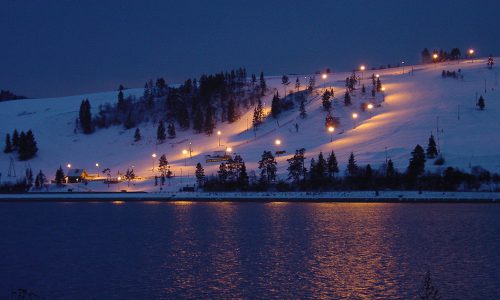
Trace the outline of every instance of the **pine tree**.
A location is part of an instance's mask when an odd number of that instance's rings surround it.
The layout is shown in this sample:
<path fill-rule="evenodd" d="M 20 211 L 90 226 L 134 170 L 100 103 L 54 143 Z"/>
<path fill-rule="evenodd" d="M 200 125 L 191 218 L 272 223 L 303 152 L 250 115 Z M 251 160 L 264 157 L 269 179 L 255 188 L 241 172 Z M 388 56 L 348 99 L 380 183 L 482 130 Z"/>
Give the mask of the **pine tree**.
<path fill-rule="evenodd" d="M 187 109 L 187 104 L 183 102 L 182 102 L 177 105 L 176 114 L 176 118 L 180 127 L 183 129 L 188 129 L 190 125 L 190 118 L 188 108 Z"/>
<path fill-rule="evenodd" d="M 293 179 L 291 180 L 295 183 L 299 183 L 301 179 L 305 179 L 305 176 L 307 171 L 305 167 L 304 168 L 305 154 L 305 150 L 306 149 L 303 148 L 296 150 L 296 152 L 292 158 L 286 160 L 289 164 L 288 168 L 287 169 L 289 173 L 288 175 L 288 179 Z"/>
<path fill-rule="evenodd" d="M 14 131 L 12 137 L 12 142 L 13 150 L 17 150 L 19 146 L 19 134 L 17 130 L 18 129 L 14 129 Z"/>
<path fill-rule="evenodd" d="M 348 175 L 353 177 L 358 175 L 358 167 L 356 163 L 355 157 L 353 152 L 352 151 L 349 157 L 347 168 L 347 173 Z"/>
<path fill-rule="evenodd" d="M 260 177 L 260 181 L 269 184 L 274 181 L 275 181 L 276 177 L 277 167 L 277 163 L 274 157 L 271 152 L 272 151 L 264 151 L 262 155 L 261 159 L 258 163 L 258 168 L 261 172 Z"/>
<path fill-rule="evenodd" d="M 163 123 L 163 121 L 160 121 L 158 125 L 157 132 L 157 142 L 159 143 L 163 143 L 165 141 L 166 137 L 165 129 Z"/>
<path fill-rule="evenodd" d="M 427 64 L 425 63 L 430 63 L 431 61 L 431 55 L 428 49 L 426 48 L 422 51 L 421 55 L 422 59 L 422 63 Z"/>
<path fill-rule="evenodd" d="M 47 182 L 46 177 L 42 171 L 40 170 L 35 179 L 35 188 L 39 190 L 43 187 L 46 183 Z"/>
<path fill-rule="evenodd" d="M 332 149 L 332 151 L 328 157 L 327 160 L 327 169 L 329 177 L 332 178 L 335 176 L 335 173 L 339 173 L 339 169 L 337 160 L 334 152 Z"/>
<path fill-rule="evenodd" d="M 300 117 L 304 119 L 307 115 L 305 107 L 305 103 L 304 99 L 302 99 L 300 105 Z"/>
<path fill-rule="evenodd" d="M 14 150 L 13 149 L 11 142 L 10 134 L 7 133 L 6 136 L 5 144 L 4 153 L 10 153 Z"/>
<path fill-rule="evenodd" d="M 416 177 L 420 175 L 424 172 L 425 168 L 425 154 L 424 150 L 421 146 L 417 144 L 411 154 L 412 156 L 409 162 L 409 165 L 407 170 L 407 174 L 413 177 Z"/>
<path fill-rule="evenodd" d="M 203 168 L 201 164 L 202 163 L 197 163 L 196 168 L 195 174 L 198 187 L 203 187 L 205 179 L 204 169 Z"/>
<path fill-rule="evenodd" d="M 140 129 L 138 128 L 136 128 L 134 136 L 134 141 L 136 142 L 140 141 L 142 137 L 140 131 Z"/>
<path fill-rule="evenodd" d="M 267 90 L 267 86 L 264 76 L 263 72 L 261 72 L 260 75 L 260 84 L 261 96 L 264 96 Z"/>
<path fill-rule="evenodd" d="M 484 110 L 485 106 L 485 101 L 482 95 L 481 95 L 479 99 L 478 100 L 477 106 L 478 106 L 480 110 Z"/>
<path fill-rule="evenodd" d="M 311 92 L 312 92 L 315 86 L 315 76 L 310 76 L 309 78 L 308 91 Z"/>
<path fill-rule="evenodd" d="M 63 170 L 61 166 L 57 169 L 55 176 L 55 183 L 59 186 L 63 185 L 65 182 L 65 175 Z"/>
<path fill-rule="evenodd" d="M 28 167 L 25 172 L 25 177 L 27 186 L 31 187 L 33 184 L 33 174 L 32 169 Z"/>
<path fill-rule="evenodd" d="M 276 119 L 279 115 L 281 111 L 281 100 L 279 97 L 278 93 L 276 93 L 273 97 L 271 107 L 271 113 L 272 117 Z"/>
<path fill-rule="evenodd" d="M 318 156 L 318 159 L 313 170 L 312 166 L 310 170 L 311 178 L 313 182 L 321 185 L 324 184 L 327 178 L 328 174 L 328 166 L 327 162 L 324 158 L 324 157 L 321 151 Z"/>
<path fill-rule="evenodd" d="M 175 126 L 172 122 L 168 124 L 168 129 L 167 127 L 168 134 L 168 138 L 171 139 L 175 138 L 176 137 L 176 133 Z"/>
<path fill-rule="evenodd" d="M 364 83 L 362 86 L 362 94 L 365 94 L 366 93 L 366 89 Z"/>
<path fill-rule="evenodd" d="M 249 177 L 247 172 L 245 163 L 242 160 L 238 176 L 237 183 L 238 181 L 238 185 L 241 189 L 245 189 L 248 187 L 249 181 Z"/>
<path fill-rule="evenodd" d="M 436 157 L 438 154 L 437 146 L 433 136 L 432 133 L 429 139 L 428 146 L 426 150 L 427 157 L 432 159 Z"/>
<path fill-rule="evenodd" d="M 228 104 L 227 115 L 227 119 L 229 123 L 232 123 L 236 121 L 237 120 L 236 107 L 235 102 L 233 98 L 231 98 Z"/>
<path fill-rule="evenodd" d="M 345 93 L 344 100 L 344 105 L 347 106 L 351 105 L 352 104 L 351 99 L 350 93 L 346 91 Z"/>
<path fill-rule="evenodd" d="M 377 92 L 381 92 L 382 86 L 380 78 L 381 77 L 377 78 L 376 85 L 376 90 Z"/>
<path fill-rule="evenodd" d="M 124 123 L 124 128 L 126 129 L 130 129 L 134 127 L 135 127 L 135 123 L 132 117 L 132 113 L 130 110 L 127 115 L 127 117 Z"/>

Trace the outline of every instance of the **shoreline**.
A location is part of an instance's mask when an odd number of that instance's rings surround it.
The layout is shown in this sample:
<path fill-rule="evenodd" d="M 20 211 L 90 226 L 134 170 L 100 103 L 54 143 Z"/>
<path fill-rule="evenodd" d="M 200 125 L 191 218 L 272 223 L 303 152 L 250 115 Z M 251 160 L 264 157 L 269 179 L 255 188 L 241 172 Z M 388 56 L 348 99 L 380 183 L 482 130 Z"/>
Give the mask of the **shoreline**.
<path fill-rule="evenodd" d="M 182 201 L 197 202 L 287 202 L 322 203 L 447 203 L 500 203 L 500 192 L 437 192 L 431 191 L 427 192 L 409 191 L 389 191 L 379 192 L 378 196 L 372 191 L 339 191 L 335 192 L 168 192 L 158 193 L 136 192 L 63 192 L 41 193 L 22 193 L 0 194 L 0 202 L 83 202 L 170 202 Z"/>

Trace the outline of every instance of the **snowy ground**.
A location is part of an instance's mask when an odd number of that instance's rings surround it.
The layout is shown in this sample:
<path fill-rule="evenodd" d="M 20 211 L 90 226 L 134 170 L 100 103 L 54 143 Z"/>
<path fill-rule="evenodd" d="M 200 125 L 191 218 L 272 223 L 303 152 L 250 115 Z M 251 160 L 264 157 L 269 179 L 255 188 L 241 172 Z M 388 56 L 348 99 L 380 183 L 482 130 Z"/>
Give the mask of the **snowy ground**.
<path fill-rule="evenodd" d="M 366 97 L 361 95 L 361 85 L 354 94 L 352 107 L 343 106 L 344 80 L 351 72 L 330 74 L 326 80 L 316 77 L 317 88 L 314 95 L 308 99 L 306 120 L 299 117 L 298 105 L 292 110 L 281 115 L 278 122 L 270 117 L 255 133 L 246 127 L 251 125 L 252 111 L 242 112 L 240 120 L 232 124 L 218 124 L 216 130 L 222 131 L 220 148 L 217 135 L 194 134 L 191 130 L 177 132 L 177 138 L 156 145 L 156 124 L 144 123 L 140 125 L 143 141 L 133 143 L 134 130 L 125 130 L 120 126 L 99 130 L 91 135 L 75 134 L 73 130 L 80 103 L 85 98 L 90 99 L 94 114 L 100 104 L 116 102 L 116 92 L 49 99 L 35 99 L 0 103 L 0 137 L 2 141 L 8 132 L 33 129 L 40 150 L 35 158 L 27 162 L 14 161 L 17 177 L 9 177 L 10 154 L 0 153 L 1 182 L 18 179 L 29 165 L 35 173 L 41 170 L 52 180 L 57 168 L 71 163 L 73 168 L 86 168 L 90 174 L 99 172 L 94 164 L 99 163 L 99 169 L 110 168 L 115 176 L 133 166 L 136 174 L 142 178 L 129 185 L 125 182 L 109 186 L 99 182 L 71 187 L 76 191 L 141 191 L 160 192 L 160 187 L 154 187 L 152 167 L 159 164 L 151 158 L 152 153 L 166 154 L 176 176 L 161 191 L 177 191 L 181 186 L 194 183 L 194 166 L 201 161 L 207 175 L 216 174 L 218 163 L 206 164 L 204 155 L 230 147 L 246 161 L 248 170 L 255 170 L 263 150 L 286 150 L 287 154 L 277 157 L 280 177 L 286 179 L 286 159 L 298 149 L 305 148 L 307 161 L 321 151 L 325 153 L 335 150 L 341 169 L 345 168 L 349 153 L 353 150 L 359 165 L 371 163 L 375 168 L 383 163 L 387 155 L 401 171 L 405 170 L 412 150 L 417 143 L 425 147 L 431 132 L 439 139 L 439 146 L 446 159 L 446 166 L 458 167 L 468 172 L 472 166 L 479 165 L 493 172 L 500 172 L 500 141 L 498 137 L 500 102 L 496 68 L 488 70 L 484 59 L 475 59 L 473 63 L 465 61 L 429 65 L 405 66 L 404 73 L 402 68 L 372 71 L 380 74 L 385 91 L 385 101 L 371 111 L 361 112 L 359 108 L 361 102 L 370 100 L 371 71 L 365 71 L 363 82 L 367 89 Z M 334 115 L 340 117 L 341 125 L 332 136 L 324 128 L 325 114 L 322 109 L 320 95 L 323 87 L 331 87 L 335 89 Z M 441 70 L 462 70 L 463 80 L 441 77 Z M 267 85 L 283 94 L 280 76 L 267 78 Z M 480 112 L 476 107 L 476 93 L 485 97 L 486 109 Z M 190 142 L 193 151 L 191 157 L 182 154 L 182 150 L 188 149 Z M 270 110 L 272 90 L 263 101 Z M 125 91 L 138 96 L 142 94 L 142 88 Z M 303 87 L 307 84 L 306 74 L 299 77 Z M 292 83 L 287 90 L 292 89 L 296 76 L 289 76 Z M 360 115 L 356 121 L 350 117 L 355 111 Z M 283 144 L 278 148 L 273 142 L 279 138 Z M 428 161 L 425 168 L 434 169 L 432 161 Z M 380 93 L 375 101 L 381 102 L 384 96 Z M 297 122 L 299 131 L 294 130 Z M 413 68 L 413 76 L 408 72 Z"/>

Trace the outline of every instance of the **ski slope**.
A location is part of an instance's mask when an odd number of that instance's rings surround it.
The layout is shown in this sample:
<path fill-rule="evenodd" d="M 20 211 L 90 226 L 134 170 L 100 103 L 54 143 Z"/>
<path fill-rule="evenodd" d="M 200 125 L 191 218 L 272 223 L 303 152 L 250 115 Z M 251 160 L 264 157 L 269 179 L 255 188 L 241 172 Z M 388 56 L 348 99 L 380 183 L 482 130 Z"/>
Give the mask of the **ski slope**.
<path fill-rule="evenodd" d="M 351 107 L 344 107 L 345 79 L 351 72 L 329 74 L 326 80 L 316 75 L 316 89 L 307 100 L 305 120 L 299 117 L 299 105 L 283 114 L 276 120 L 269 116 L 256 132 L 251 128 L 253 109 L 242 113 L 237 123 L 218 123 L 216 130 L 221 130 L 220 143 L 217 135 L 194 134 L 192 130 L 177 130 L 177 137 L 162 144 L 156 144 L 156 124 L 148 123 L 139 124 L 143 140 L 133 143 L 134 129 L 124 130 L 122 126 L 101 129 L 90 135 L 73 132 L 81 100 L 88 98 L 92 106 L 92 114 L 96 113 L 99 105 L 116 101 L 118 92 L 113 92 L 57 98 L 0 102 L 0 136 L 3 148 L 6 134 L 16 129 L 20 132 L 33 129 L 39 149 L 36 157 L 26 162 L 15 161 L 14 165 L 17 177 L 8 177 L 11 154 L 0 153 L 1 181 L 13 181 L 20 177 L 29 165 L 35 173 L 41 170 L 52 180 L 59 165 L 67 172 L 69 163 L 75 168 L 85 168 L 90 174 L 110 168 L 114 177 L 132 167 L 141 179 L 128 186 L 126 182 L 111 186 L 95 183 L 78 187 L 84 190 L 139 190 L 156 191 L 151 178 L 153 165 L 157 166 L 159 156 L 165 153 L 176 177 L 163 189 L 178 190 L 180 186 L 194 183 L 194 166 L 199 162 L 204 166 L 206 175 L 217 174 L 218 163 L 205 163 L 205 155 L 231 146 L 233 152 L 241 155 L 246 162 L 248 171 L 257 170 L 257 163 L 264 150 L 285 150 L 286 154 L 277 157 L 280 179 L 287 179 L 287 160 L 298 148 L 306 148 L 307 168 L 311 157 L 316 157 L 321 150 L 325 155 L 334 149 L 343 173 L 350 151 L 354 152 L 358 165 L 370 164 L 376 168 L 384 163 L 387 157 L 392 159 L 399 170 L 405 171 L 411 152 L 417 143 L 426 148 L 431 131 L 438 140 L 438 145 L 446 160 L 444 167 L 451 166 L 467 171 L 474 166 L 481 166 L 493 172 L 500 172 L 500 141 L 498 130 L 500 126 L 500 92 L 496 79 L 497 69 L 486 69 L 486 59 L 475 59 L 474 62 L 466 61 L 409 66 L 389 69 L 363 72 L 363 82 L 366 87 L 366 95 L 361 95 L 361 84 L 353 94 Z M 324 127 L 326 114 L 321 106 L 321 93 L 325 87 L 334 89 L 336 100 L 333 105 L 333 115 L 340 118 L 341 125 L 331 135 Z M 365 112 L 360 111 L 360 103 L 371 100 L 371 73 L 379 74 L 386 94 L 378 93 L 375 100 L 381 106 Z M 282 96 L 284 92 L 280 76 L 265 78 L 270 91 L 262 101 L 269 113 L 273 92 L 277 89 Z M 441 78 L 441 70 L 457 71 L 460 68 L 464 79 Z M 480 112 L 476 106 L 476 94 L 485 97 L 486 109 Z M 143 89 L 125 90 L 125 95 L 142 95 Z M 287 91 L 292 90 L 297 76 L 289 75 L 291 83 Z M 426 170 L 434 170 L 433 159 L 426 162 Z M 306 75 L 300 75 L 302 89 L 307 83 Z M 182 153 L 190 147 L 192 151 L 191 156 Z M 354 112 L 360 116 L 355 120 L 351 117 Z M 276 138 L 282 142 L 280 146 L 275 145 Z M 154 161 L 152 153 L 158 154 Z"/>

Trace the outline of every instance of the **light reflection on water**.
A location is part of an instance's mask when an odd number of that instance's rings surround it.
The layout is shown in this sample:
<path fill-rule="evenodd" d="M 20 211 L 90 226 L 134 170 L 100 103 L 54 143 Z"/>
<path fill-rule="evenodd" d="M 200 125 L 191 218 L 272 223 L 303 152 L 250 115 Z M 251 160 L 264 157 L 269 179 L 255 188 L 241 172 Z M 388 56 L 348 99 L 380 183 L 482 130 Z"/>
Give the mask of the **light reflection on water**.
<path fill-rule="evenodd" d="M 0 297 L 22 286 L 49 299 L 97 299 L 150 298 L 161 299 L 184 298 L 253 298 L 384 299 L 414 298 L 425 272 L 430 269 L 434 280 L 444 298 L 475 299 L 492 299 L 500 297 L 500 257 L 499 253 L 500 205 L 442 204 L 286 203 L 199 203 L 186 201 L 167 203 L 156 202 L 91 205 L 84 203 L 69 205 L 58 203 L 32 203 L 26 204 L 0 203 Z"/>

